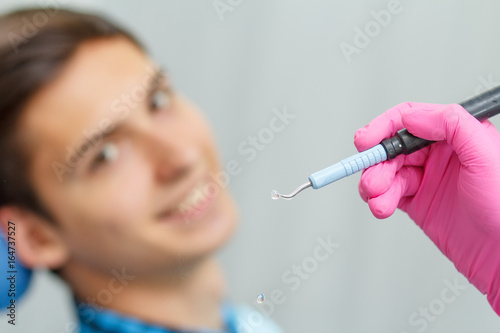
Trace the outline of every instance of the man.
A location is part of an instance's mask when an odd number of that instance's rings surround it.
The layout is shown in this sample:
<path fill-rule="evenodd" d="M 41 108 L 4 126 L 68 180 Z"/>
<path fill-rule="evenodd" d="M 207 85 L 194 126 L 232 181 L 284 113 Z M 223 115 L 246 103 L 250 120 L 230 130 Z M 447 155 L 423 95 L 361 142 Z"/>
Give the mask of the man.
<path fill-rule="evenodd" d="M 23 18 L 35 17 L 40 10 L 33 9 L 10 14 L 0 20 L 0 29 L 4 37 L 0 43 L 0 100 L 2 162 L 0 178 L 8 180 L 0 195 L 0 219 L 5 232 L 11 222 L 16 228 L 16 249 L 18 258 L 29 268 L 45 267 L 52 270 L 68 283 L 77 302 L 83 332 L 176 332 L 193 331 L 228 332 L 243 331 L 245 323 L 237 323 L 235 311 L 225 300 L 225 286 L 221 270 L 212 254 L 229 238 L 235 227 L 237 215 L 233 201 L 226 188 L 214 180 L 220 168 L 212 136 L 205 119 L 197 108 L 173 89 L 168 79 L 148 57 L 138 41 L 128 33 L 100 17 L 61 10 L 32 36 L 23 36 Z M 279 328 L 265 320 L 254 332 L 276 332 Z"/>

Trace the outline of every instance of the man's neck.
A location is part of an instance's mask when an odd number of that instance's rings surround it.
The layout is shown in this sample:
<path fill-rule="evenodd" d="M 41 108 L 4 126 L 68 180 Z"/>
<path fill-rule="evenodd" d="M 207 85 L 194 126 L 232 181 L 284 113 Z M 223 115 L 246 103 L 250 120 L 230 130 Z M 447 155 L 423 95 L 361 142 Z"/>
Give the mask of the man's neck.
<path fill-rule="evenodd" d="M 225 291 L 225 283 L 218 263 L 211 257 L 174 276 L 170 275 L 166 277 L 158 276 L 146 279 L 133 276 L 130 272 L 119 272 L 126 275 L 122 279 L 108 275 L 102 275 L 74 262 L 64 269 L 62 276 L 70 284 L 76 297 L 83 302 L 93 303 L 100 307 L 107 308 L 129 316 L 135 317 L 146 322 L 171 328 L 201 328 L 222 329 L 224 325 L 220 310 Z M 102 299 L 103 290 L 108 290 L 106 297 Z M 111 293 L 112 299 L 108 300 Z"/>

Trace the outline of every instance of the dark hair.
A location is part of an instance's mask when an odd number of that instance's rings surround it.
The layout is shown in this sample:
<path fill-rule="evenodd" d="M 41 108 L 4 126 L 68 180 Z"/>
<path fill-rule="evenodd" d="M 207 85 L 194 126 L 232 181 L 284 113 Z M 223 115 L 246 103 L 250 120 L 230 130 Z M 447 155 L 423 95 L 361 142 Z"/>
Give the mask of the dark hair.
<path fill-rule="evenodd" d="M 128 32 L 100 16 L 56 8 L 30 8 L 9 13 L 0 17 L 0 206 L 11 205 L 27 209 L 53 222 L 53 217 L 39 199 L 29 177 L 29 168 L 31 161 L 29 147 L 25 147 L 18 126 L 20 117 L 27 103 L 40 89 L 53 80 L 72 56 L 81 43 L 95 39 L 118 37 L 125 37 L 142 50 L 145 48 Z"/>

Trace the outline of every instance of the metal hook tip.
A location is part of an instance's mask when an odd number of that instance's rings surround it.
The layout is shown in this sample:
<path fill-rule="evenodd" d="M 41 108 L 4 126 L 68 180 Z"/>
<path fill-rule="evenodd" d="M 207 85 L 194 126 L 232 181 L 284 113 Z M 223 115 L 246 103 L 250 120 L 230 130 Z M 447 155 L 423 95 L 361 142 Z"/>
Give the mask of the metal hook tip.
<path fill-rule="evenodd" d="M 305 183 L 300 186 L 294 191 L 291 193 L 287 195 L 281 194 L 275 190 L 272 191 L 271 194 L 272 199 L 276 200 L 280 198 L 282 198 L 288 200 L 292 199 L 294 197 L 299 193 L 305 189 L 312 186 L 312 184 L 309 180 L 309 182 Z"/>

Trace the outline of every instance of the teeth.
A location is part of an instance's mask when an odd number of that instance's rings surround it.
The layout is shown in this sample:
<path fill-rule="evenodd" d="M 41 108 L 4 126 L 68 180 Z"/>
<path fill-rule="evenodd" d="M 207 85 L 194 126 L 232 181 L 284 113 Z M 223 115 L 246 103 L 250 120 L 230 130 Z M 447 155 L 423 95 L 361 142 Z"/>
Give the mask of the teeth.
<path fill-rule="evenodd" d="M 184 213 L 189 212 L 192 210 L 197 208 L 201 203 L 205 201 L 206 197 L 206 196 L 203 191 L 204 189 L 205 182 L 200 182 L 196 187 L 192 189 L 190 193 L 178 206 L 176 210 L 180 212 L 181 214 Z"/>

